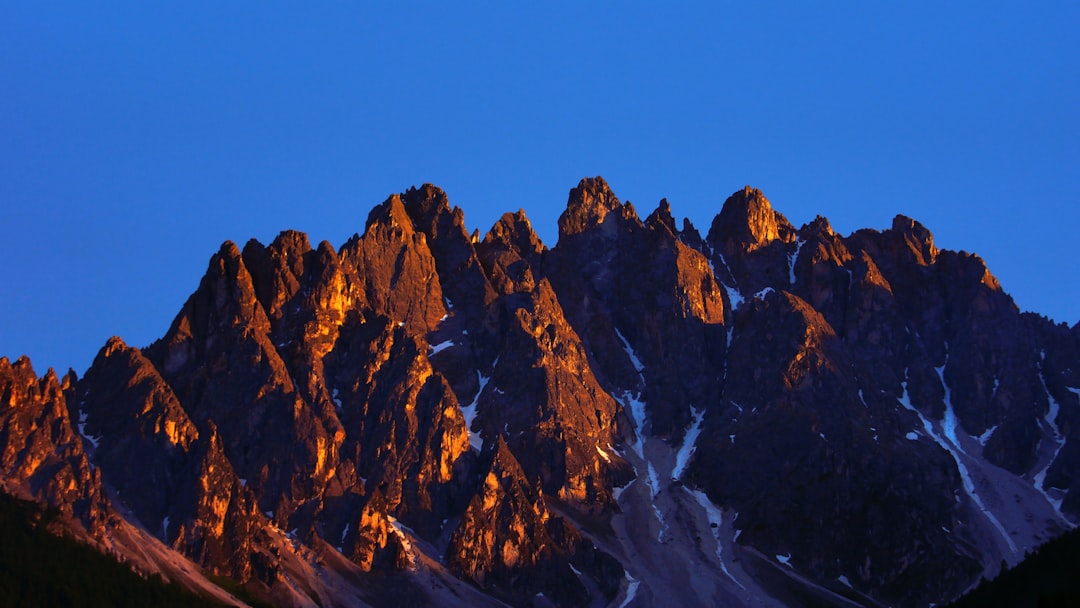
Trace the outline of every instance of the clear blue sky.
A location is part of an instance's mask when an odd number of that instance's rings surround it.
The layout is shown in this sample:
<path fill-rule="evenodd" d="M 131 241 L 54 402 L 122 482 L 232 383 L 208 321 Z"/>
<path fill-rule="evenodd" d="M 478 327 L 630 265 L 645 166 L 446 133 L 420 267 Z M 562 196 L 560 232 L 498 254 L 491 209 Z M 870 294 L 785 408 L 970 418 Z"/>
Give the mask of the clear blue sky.
<path fill-rule="evenodd" d="M 552 246 L 568 190 L 583 176 L 602 175 L 645 216 L 663 196 L 704 230 L 728 194 L 748 183 L 760 188 L 797 227 L 821 213 L 843 234 L 861 227 L 886 228 L 896 213 L 911 215 L 932 229 L 940 246 L 980 253 L 1020 306 L 1072 324 L 1080 320 L 1080 285 L 1076 251 L 1080 218 L 1080 3 L 975 2 L 569 3 L 416 3 L 255 3 L 0 2 L 0 238 L 4 259 L 0 293 L 0 356 L 31 355 L 37 369 L 74 367 L 81 374 L 110 334 L 142 347 L 164 333 L 222 241 L 270 240 L 282 229 L 295 228 L 338 246 L 362 228 L 369 209 L 391 193 L 429 181 L 444 188 L 472 227 L 487 231 L 502 212 L 525 208 L 543 240 Z"/>

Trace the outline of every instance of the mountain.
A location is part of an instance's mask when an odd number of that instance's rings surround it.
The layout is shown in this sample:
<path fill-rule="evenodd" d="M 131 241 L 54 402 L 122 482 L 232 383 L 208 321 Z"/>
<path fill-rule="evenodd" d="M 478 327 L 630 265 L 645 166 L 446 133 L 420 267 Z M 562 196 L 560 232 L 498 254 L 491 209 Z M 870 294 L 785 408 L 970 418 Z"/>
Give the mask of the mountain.
<path fill-rule="evenodd" d="M 925 226 L 899 215 L 889 228 L 838 235 L 822 216 L 797 229 L 757 190 L 747 187 L 727 197 L 704 237 L 688 220 L 677 224 L 666 199 L 644 218 L 597 177 L 571 189 L 555 248 L 543 245 L 523 211 L 505 214 L 484 236 L 466 231 L 463 213 L 431 184 L 392 196 L 371 211 L 363 230 L 338 248 L 289 230 L 270 243 L 224 243 L 164 336 L 143 348 L 110 338 L 83 376 L 36 375 L 28 359 L 0 359 L 0 479 L 4 493 L 57 510 L 57 529 L 149 576 L 155 574 L 224 605 L 256 601 L 282 606 L 923 606 L 948 602 L 1073 526 L 1080 516 L 1080 323 L 1071 328 L 1019 310 L 977 255 L 938 249 Z"/>

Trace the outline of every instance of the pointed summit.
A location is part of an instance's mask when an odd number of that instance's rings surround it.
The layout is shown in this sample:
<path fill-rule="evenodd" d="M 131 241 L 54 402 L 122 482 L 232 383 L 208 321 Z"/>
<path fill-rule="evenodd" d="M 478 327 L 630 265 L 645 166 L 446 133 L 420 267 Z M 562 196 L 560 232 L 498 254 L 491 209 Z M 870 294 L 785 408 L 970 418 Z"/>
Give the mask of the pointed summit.
<path fill-rule="evenodd" d="M 379 225 L 398 232 L 407 237 L 411 237 L 415 231 L 411 219 L 407 213 L 401 195 L 393 194 L 386 201 L 372 209 L 368 217 L 365 228 L 365 233 L 371 230 L 373 226 Z"/>
<path fill-rule="evenodd" d="M 415 220 L 420 217 L 433 216 L 450 210 L 448 197 L 443 190 L 429 183 L 425 183 L 419 188 L 411 187 L 401 196 L 405 207 L 411 217 Z"/>
<path fill-rule="evenodd" d="M 725 202 L 719 215 L 715 218 L 709 231 L 708 240 L 712 243 L 720 243 L 726 245 L 736 245 L 747 251 L 752 251 L 778 239 L 788 241 L 794 232 L 793 228 L 783 215 L 773 210 L 771 204 L 760 190 L 746 186 L 742 190 L 734 192 Z"/>
<path fill-rule="evenodd" d="M 938 254 L 938 250 L 934 243 L 932 233 L 919 222 L 903 215 L 897 215 L 893 220 L 891 229 L 895 236 L 903 240 L 907 247 L 914 255 L 920 265 L 928 265 L 934 262 Z"/>
<path fill-rule="evenodd" d="M 598 176 L 594 178 L 583 178 L 576 187 L 570 191 L 566 210 L 562 214 L 558 221 L 560 239 L 565 236 L 581 233 L 591 226 L 602 224 L 608 214 L 621 208 L 621 204 L 606 182 L 602 177 Z"/>
<path fill-rule="evenodd" d="M 645 222 L 648 226 L 656 227 L 663 226 L 670 232 L 672 236 L 678 234 L 678 230 L 671 212 L 671 208 L 667 199 L 663 198 L 656 209 L 648 216 Z"/>

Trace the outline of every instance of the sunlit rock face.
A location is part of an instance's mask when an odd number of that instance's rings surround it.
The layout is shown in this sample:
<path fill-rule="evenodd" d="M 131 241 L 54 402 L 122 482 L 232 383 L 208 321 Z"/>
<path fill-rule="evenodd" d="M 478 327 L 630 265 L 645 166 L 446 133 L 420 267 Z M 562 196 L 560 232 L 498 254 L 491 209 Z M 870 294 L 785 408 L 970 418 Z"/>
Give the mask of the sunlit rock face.
<path fill-rule="evenodd" d="M 28 358 L 22 357 L 12 363 L 5 357 L 0 357 L 0 470 L 3 491 L 21 498 L 31 498 L 78 520 L 92 535 L 101 536 L 105 522 L 107 505 L 102 489 L 100 472 L 90 464 L 85 447 L 93 447 L 93 441 L 86 440 L 76 431 L 82 424 L 70 417 L 78 412 L 73 408 L 75 376 L 72 372 L 60 380 L 52 369 L 40 378 L 36 375 Z"/>
<path fill-rule="evenodd" d="M 82 379 L 35 374 L 27 360 L 0 359 L 0 467 L 4 491 L 55 507 L 87 538 L 146 571 L 171 572 L 164 561 L 138 558 L 151 546 L 192 570 L 234 578 L 256 597 L 276 605 L 580 606 L 941 604 L 1069 526 L 1080 514 L 1080 330 L 1020 312 L 978 256 L 938 249 L 928 228 L 901 215 L 887 229 L 838 234 L 822 216 L 796 229 L 759 190 L 748 187 L 711 201 L 719 211 L 704 237 L 664 199 L 643 219 L 598 176 L 570 189 L 554 248 L 542 244 L 524 210 L 505 214 L 484 234 L 466 229 L 465 214 L 431 184 L 388 197 L 340 248 L 286 230 L 269 243 L 224 244 L 162 338 L 142 348 L 110 338 Z M 130 542 L 132 528 L 141 529 L 143 546 Z"/>

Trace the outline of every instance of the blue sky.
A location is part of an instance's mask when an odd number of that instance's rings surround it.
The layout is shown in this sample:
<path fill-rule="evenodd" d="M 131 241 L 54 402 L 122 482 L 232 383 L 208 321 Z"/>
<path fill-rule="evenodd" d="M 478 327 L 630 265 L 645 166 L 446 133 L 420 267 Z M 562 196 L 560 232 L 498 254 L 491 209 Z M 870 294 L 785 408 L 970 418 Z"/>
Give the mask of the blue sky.
<path fill-rule="evenodd" d="M 8 1 L 0 4 L 0 237 L 5 261 L 0 289 L 0 356 L 30 355 L 36 368 L 84 371 L 109 335 L 143 346 L 164 333 L 222 241 L 270 240 L 282 229 L 295 228 L 338 246 L 363 227 L 369 209 L 392 193 L 429 181 L 444 188 L 471 227 L 486 231 L 503 212 L 524 208 L 549 247 L 568 191 L 583 176 L 604 175 L 622 200 L 632 200 L 643 217 L 664 197 L 704 230 L 729 194 L 747 183 L 760 188 L 797 227 L 822 213 L 844 234 L 861 227 L 886 228 L 897 212 L 915 217 L 933 231 L 940 247 L 978 252 L 1021 307 L 1071 324 L 1080 321 L 1080 286 L 1075 250 L 1080 214 L 1080 4 L 1069 2 L 1021 3 L 643 3 L 468 3 L 468 9 L 432 3 L 328 3 L 313 11 L 298 3 L 73 3 Z"/>

